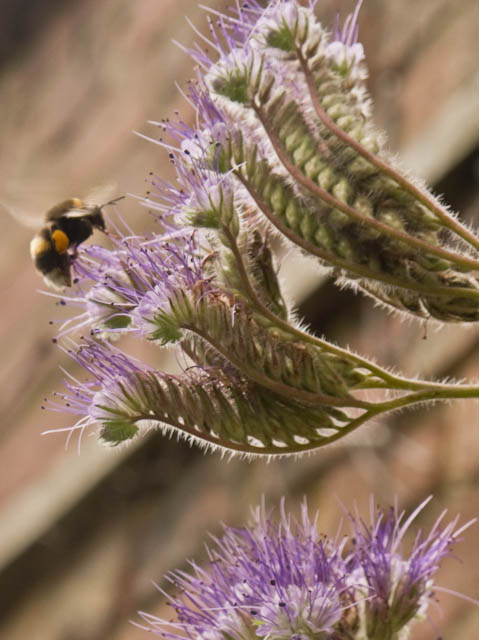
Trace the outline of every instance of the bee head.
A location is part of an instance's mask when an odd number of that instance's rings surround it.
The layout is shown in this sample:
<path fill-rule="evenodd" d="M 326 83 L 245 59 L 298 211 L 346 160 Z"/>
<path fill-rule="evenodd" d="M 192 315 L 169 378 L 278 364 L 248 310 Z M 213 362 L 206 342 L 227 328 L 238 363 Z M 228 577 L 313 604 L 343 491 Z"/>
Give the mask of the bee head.
<path fill-rule="evenodd" d="M 105 222 L 101 208 L 97 206 L 93 210 L 88 216 L 88 219 L 92 226 L 102 231 L 106 230 Z"/>

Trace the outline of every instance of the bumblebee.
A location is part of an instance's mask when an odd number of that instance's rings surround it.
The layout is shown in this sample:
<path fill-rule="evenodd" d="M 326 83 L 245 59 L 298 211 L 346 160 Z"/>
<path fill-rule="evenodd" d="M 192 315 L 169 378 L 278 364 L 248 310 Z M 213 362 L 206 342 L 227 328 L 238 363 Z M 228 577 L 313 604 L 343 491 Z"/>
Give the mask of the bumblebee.
<path fill-rule="evenodd" d="M 43 276 L 45 283 L 53 288 L 62 290 L 72 285 L 71 267 L 76 256 L 78 246 L 90 237 L 96 229 L 106 233 L 105 222 L 102 211 L 103 207 L 113 204 L 126 196 L 122 196 L 101 205 L 91 204 L 77 198 L 73 198 L 63 201 L 49 209 L 45 216 L 45 226 L 35 235 L 30 244 L 30 254 L 36 268 Z"/>

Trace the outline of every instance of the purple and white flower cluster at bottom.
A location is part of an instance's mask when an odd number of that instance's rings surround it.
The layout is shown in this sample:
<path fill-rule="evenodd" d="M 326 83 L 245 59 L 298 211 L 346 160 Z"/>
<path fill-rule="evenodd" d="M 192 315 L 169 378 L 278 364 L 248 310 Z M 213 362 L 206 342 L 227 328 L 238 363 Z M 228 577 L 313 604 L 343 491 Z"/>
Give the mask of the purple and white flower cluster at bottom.
<path fill-rule="evenodd" d="M 404 538 L 413 521 L 432 498 L 427 498 L 407 517 L 396 508 L 381 510 L 371 501 L 369 526 L 356 514 L 347 514 L 352 534 L 331 539 L 318 532 L 318 513 L 311 519 L 303 502 L 300 522 L 286 514 L 284 499 L 281 504 L 279 521 L 274 520 L 263 504 L 254 510 L 250 525 L 240 528 L 224 527 L 223 537 L 213 539 L 215 547 L 208 549 L 209 567 L 204 569 L 192 562 L 192 572 L 174 571 L 166 577 L 181 594 L 173 598 L 165 594 L 177 617 L 169 621 L 141 612 L 147 626 L 138 626 L 165 638 L 193 638 L 201 640 L 248 640 L 258 638 L 273 640 L 401 640 L 407 638 L 411 624 L 425 616 L 428 605 L 440 588 L 433 584 L 433 577 L 442 559 L 451 553 L 451 546 L 472 521 L 457 529 L 458 518 L 443 526 L 444 512 L 427 535 L 419 530 L 409 550 L 405 549 Z"/>

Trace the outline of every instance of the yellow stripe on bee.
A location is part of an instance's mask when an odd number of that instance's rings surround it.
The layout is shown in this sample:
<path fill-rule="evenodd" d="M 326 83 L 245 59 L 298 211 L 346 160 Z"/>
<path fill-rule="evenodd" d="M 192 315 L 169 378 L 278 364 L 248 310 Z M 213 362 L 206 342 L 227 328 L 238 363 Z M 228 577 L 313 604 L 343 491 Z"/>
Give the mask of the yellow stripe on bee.
<path fill-rule="evenodd" d="M 81 199 L 77 198 L 72 198 L 71 201 L 72 205 L 70 206 L 73 208 L 82 208 L 84 207 L 84 203 Z"/>
<path fill-rule="evenodd" d="M 61 254 L 66 252 L 70 243 L 68 236 L 61 230 L 57 229 L 51 234 L 57 253 Z"/>

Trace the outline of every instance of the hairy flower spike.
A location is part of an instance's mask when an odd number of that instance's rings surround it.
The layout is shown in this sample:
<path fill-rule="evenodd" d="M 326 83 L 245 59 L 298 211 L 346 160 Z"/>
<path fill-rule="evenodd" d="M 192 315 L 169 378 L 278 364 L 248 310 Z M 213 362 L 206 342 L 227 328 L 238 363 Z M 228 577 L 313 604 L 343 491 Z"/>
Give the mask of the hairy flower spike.
<path fill-rule="evenodd" d="M 361 289 L 390 306 L 424 317 L 432 316 L 442 321 L 477 321 L 479 317 L 478 257 L 465 250 L 461 252 L 445 244 L 440 230 L 451 229 L 464 239 L 471 237 L 426 191 L 408 183 L 405 177 L 394 167 L 371 120 L 371 102 L 365 87 L 366 72 L 363 47 L 357 40 L 357 20 L 360 3 L 341 31 L 337 25 L 334 40 L 321 27 L 310 8 L 300 7 L 294 0 L 278 0 L 256 15 L 258 20 L 243 29 L 241 41 L 215 63 L 209 61 L 203 83 L 219 115 L 227 125 L 230 139 L 223 144 L 221 170 L 231 172 L 237 181 L 233 189 L 234 203 L 248 201 L 262 221 L 267 220 L 275 230 L 308 253 L 335 267 L 340 280 Z"/>
<path fill-rule="evenodd" d="M 74 359 L 91 375 L 88 380 L 81 383 L 75 380 L 66 383 L 67 391 L 61 396 L 65 404 L 53 403 L 52 408 L 82 416 L 73 430 L 77 429 L 81 432 L 96 422 L 100 425 L 100 437 L 106 442 L 116 445 L 135 436 L 141 431 L 159 427 L 166 431 L 173 430 L 206 447 L 227 449 L 250 455 L 256 454 L 267 455 L 300 451 L 337 439 L 348 424 L 347 414 L 333 407 L 308 407 L 241 378 L 236 370 L 223 365 L 222 359 L 218 359 L 188 375 L 173 376 L 142 365 L 111 346 L 89 341 L 78 349 Z M 194 346 L 187 351 L 194 354 Z"/>
<path fill-rule="evenodd" d="M 305 8 L 294 0 L 277 0 L 267 3 L 252 0 L 229 15 L 217 14 L 209 45 L 219 53 L 215 62 L 198 48 L 191 52 L 201 68 L 196 82 L 190 83 L 188 100 L 196 109 L 196 127 L 181 120 L 156 123 L 175 144 L 160 140 L 176 170 L 177 180 L 172 185 L 153 175 L 146 205 L 155 215 L 161 232 L 138 237 L 122 222 L 112 228 L 112 248 L 82 247 L 74 264 L 78 285 L 64 302 L 81 310 L 60 327 L 58 338 L 81 328 L 84 338 L 71 354 L 90 377 L 84 382 L 69 380 L 64 398 L 67 410 L 80 418 L 72 432 L 99 424 L 101 439 L 117 445 L 154 426 L 207 446 L 251 456 L 300 454 L 336 441 L 377 415 L 422 402 L 479 396 L 478 387 L 411 380 L 389 372 L 370 361 L 308 333 L 298 324 L 295 311 L 283 294 L 269 237 L 276 235 L 332 268 L 335 277 L 400 310 L 445 321 L 471 321 L 479 319 L 478 260 L 473 257 L 474 238 L 423 189 L 410 184 L 388 161 L 383 142 L 372 124 L 363 49 L 357 39 L 358 2 L 355 12 L 332 37 L 314 17 L 314 0 Z M 183 353 L 184 371 L 176 376 L 139 364 L 107 341 L 125 334 L 164 346 L 176 345 Z M 456 246 L 469 244 L 469 251 L 453 250 L 444 243 L 444 228 L 459 237 Z M 374 390 L 375 401 L 366 400 L 365 390 Z"/>
<path fill-rule="evenodd" d="M 304 502 L 299 523 L 287 515 L 282 501 L 279 523 L 275 521 L 264 505 L 256 509 L 248 526 L 236 529 L 225 526 L 222 538 L 213 538 L 214 547 L 208 550 L 209 566 L 204 569 L 191 562 L 191 573 L 173 572 L 165 577 L 181 595 L 171 597 L 162 590 L 175 612 L 175 620 L 167 621 L 146 613 L 140 613 L 146 624 L 144 628 L 160 636 L 173 639 L 187 637 L 208 640 L 271 638 L 279 640 L 398 640 L 406 637 L 416 620 L 423 618 L 434 593 L 433 577 L 442 559 L 451 553 L 451 547 L 462 531 L 474 522 L 456 531 L 457 519 L 441 529 L 439 520 L 427 536 L 419 532 L 410 552 L 403 550 L 403 539 L 413 520 L 430 499 L 426 499 L 407 520 L 396 509 L 378 510 L 367 527 L 356 516 L 350 515 L 353 535 L 338 541 L 319 535 L 317 528 L 319 514 L 310 519 Z"/>

